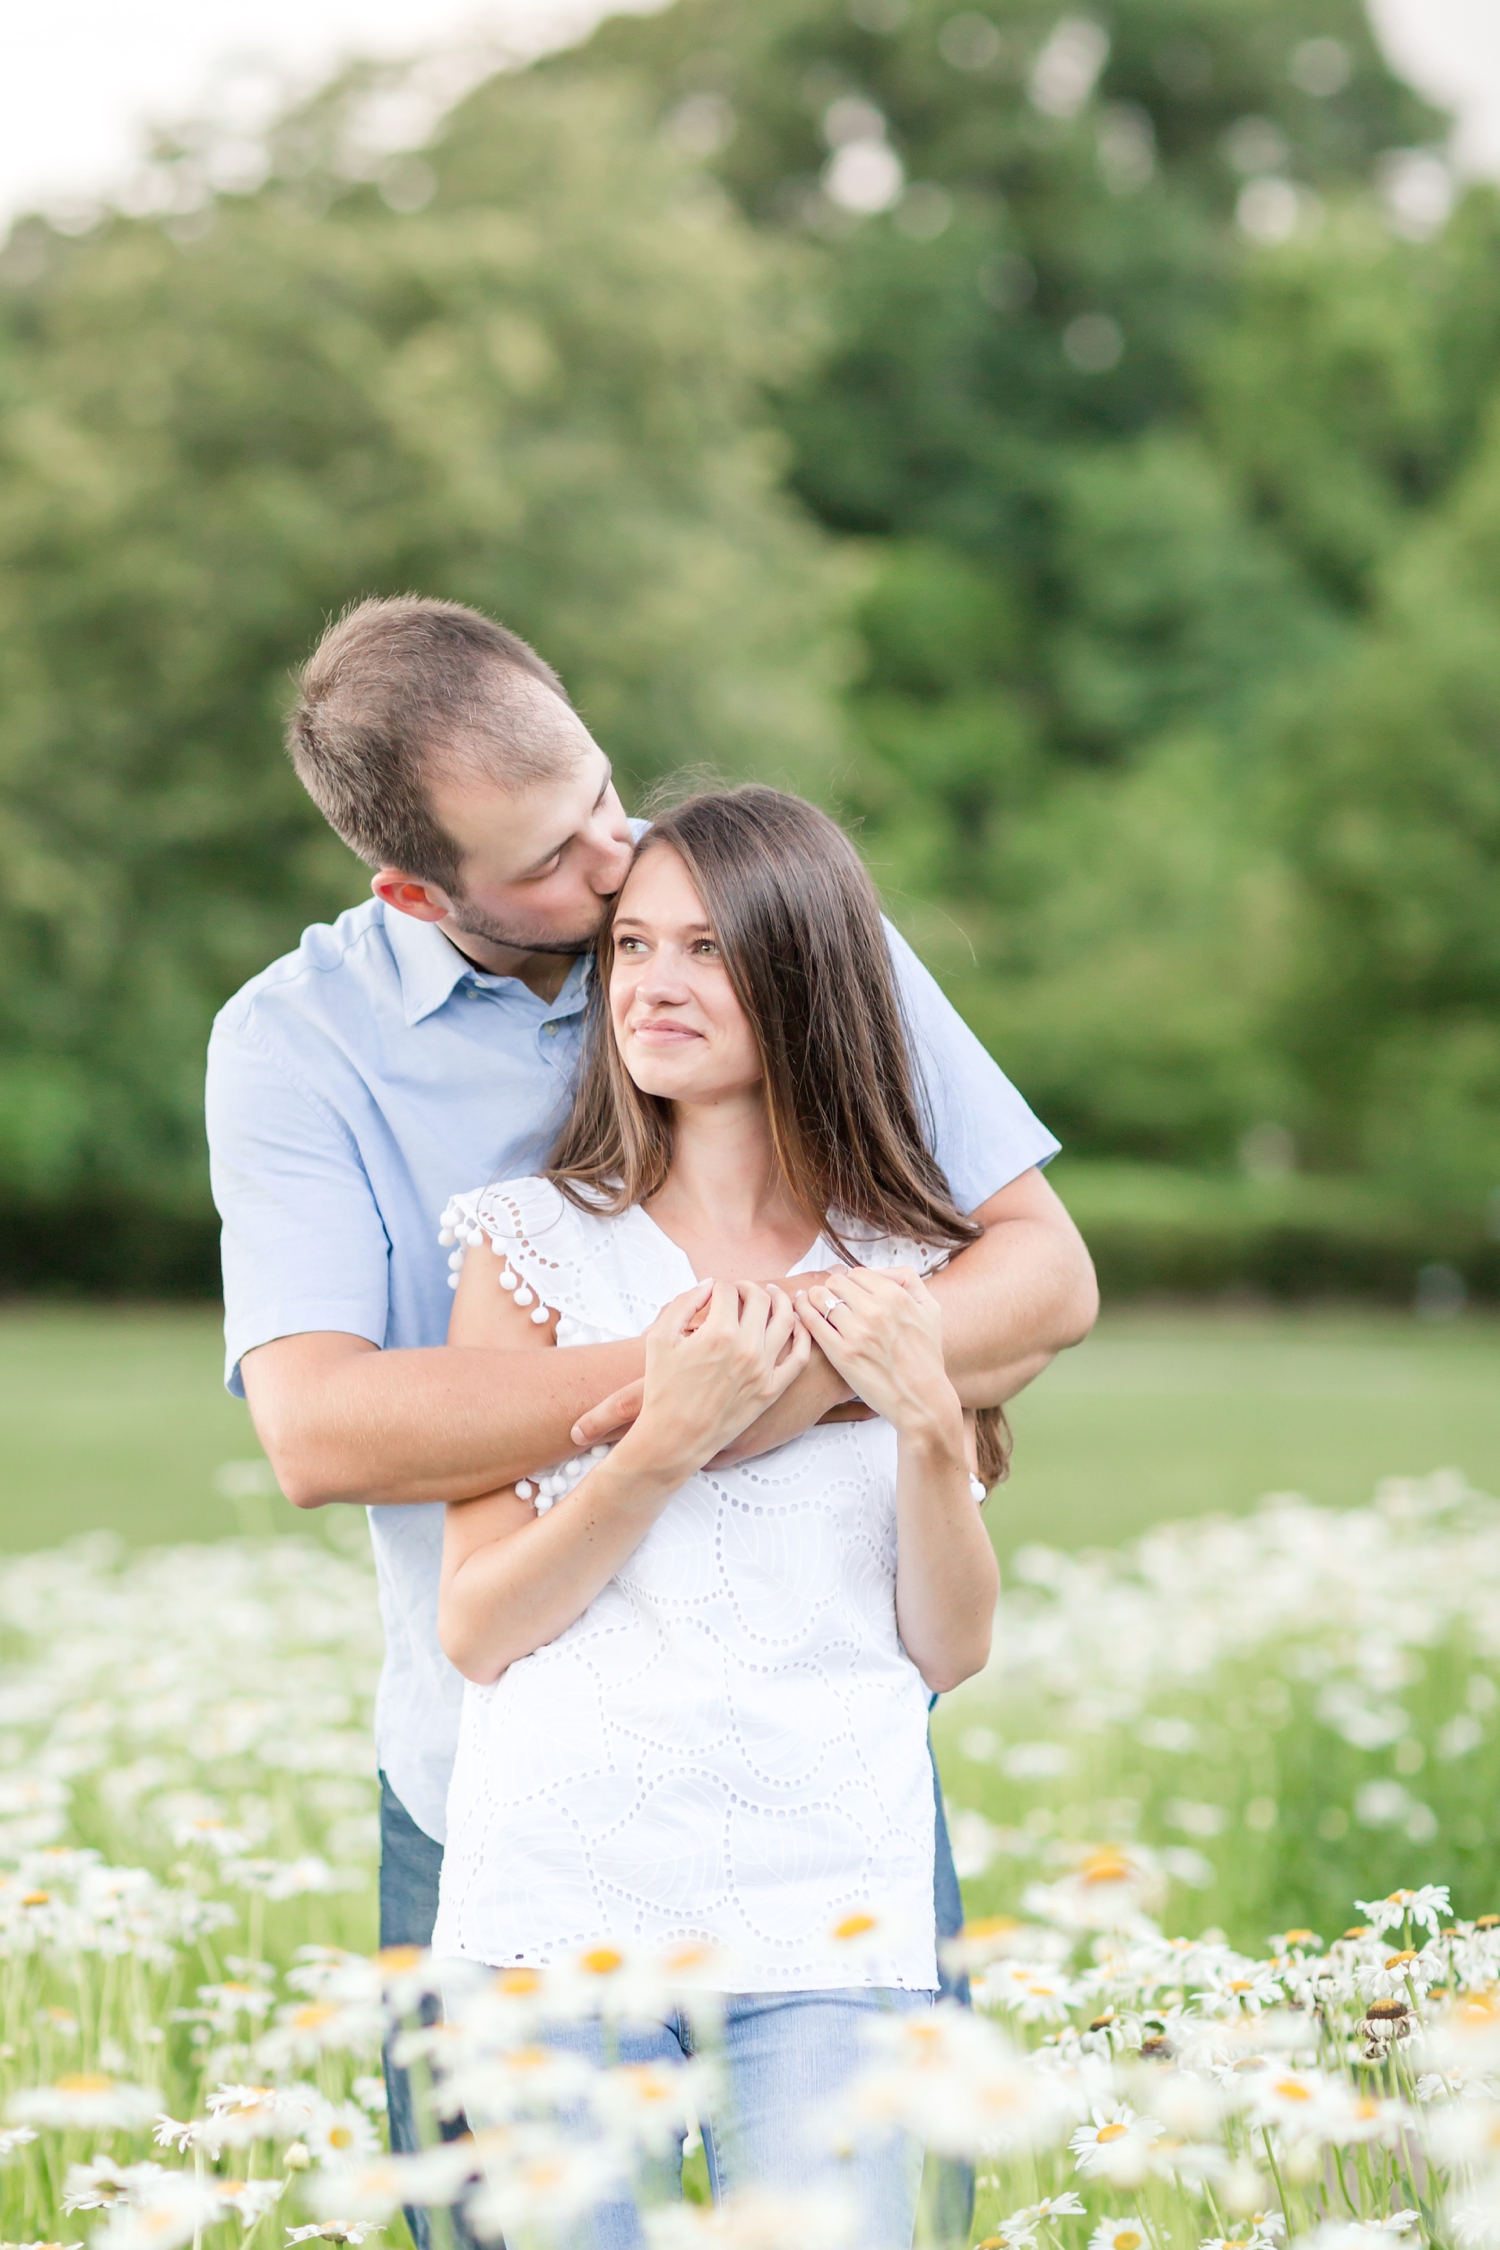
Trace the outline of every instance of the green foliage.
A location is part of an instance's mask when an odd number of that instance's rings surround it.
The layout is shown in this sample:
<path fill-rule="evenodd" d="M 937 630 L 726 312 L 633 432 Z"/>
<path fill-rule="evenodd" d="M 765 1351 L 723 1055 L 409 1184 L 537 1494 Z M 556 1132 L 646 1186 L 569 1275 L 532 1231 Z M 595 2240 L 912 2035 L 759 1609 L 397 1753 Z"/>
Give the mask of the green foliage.
<path fill-rule="evenodd" d="M 1495 258 L 1500 204 L 1492 190 L 1471 192 L 1441 238 L 1420 246 L 1398 239 L 1366 205 L 1345 204 L 1320 229 L 1249 267 L 1241 312 L 1208 354 L 1206 406 L 1214 447 L 1251 499 L 1337 604 L 1360 608 L 1370 597 L 1373 576 L 1466 462 L 1484 420 L 1500 338 L 1500 266 Z"/>
<path fill-rule="evenodd" d="M 1357 6 L 1132 0 L 1092 16 L 1107 41 L 1022 0 L 955 17 L 947 1 L 685 0 L 657 17 L 610 22 L 560 73 L 626 64 L 648 84 L 669 137 L 696 143 L 716 177 L 760 225 L 818 246 L 829 348 L 780 398 L 796 488 L 829 528 L 871 540 L 879 563 L 860 618 L 866 656 L 850 702 L 862 747 L 841 792 L 963 1004 L 1058 1129 L 1091 1150 L 1221 1167 L 1258 1119 L 1294 1125 L 1315 1161 L 1453 1181 L 1497 1178 L 1495 998 L 1476 974 L 1492 943 L 1463 901 L 1493 898 L 1482 754 L 1456 743 L 1449 787 L 1425 792 L 1417 736 L 1437 650 L 1417 655 L 1414 624 L 1372 674 L 1361 624 L 1407 546 L 1465 476 L 1491 396 L 1499 304 L 1495 197 L 1475 192 L 1432 242 L 1394 231 L 1374 189 L 1396 150 L 1435 138 L 1439 121 L 1385 70 Z M 1394 944 L 1426 943 L 1467 964 L 1468 998 L 1414 1070 L 1394 973 L 1380 964 Z M 839 206 L 839 150 L 853 135 L 895 151 L 909 186 L 887 211 L 861 218 Z M 1293 180 L 1309 218 L 1279 248 L 1255 249 L 1233 218 L 1248 182 Z M 1407 800 L 1392 804 L 1378 867 L 1364 842 L 1362 761 L 1399 728 Z M 1401 847 L 1410 821 L 1431 864 L 1425 875 Z M 1328 715 L 1362 696 L 1336 745 Z"/>
<path fill-rule="evenodd" d="M 1358 0 L 1116 0 L 1076 16 L 1035 0 L 680 0 L 655 14 L 608 20 L 582 48 L 470 91 L 420 153 L 390 153 L 390 116 L 422 95 L 422 73 L 355 71 L 269 131 L 264 186 L 209 194 L 226 161 L 206 128 L 158 151 L 156 219 L 109 218 L 78 241 L 28 221 L 0 257 L 0 836 L 12 876 L 0 918 L 0 1254 L 39 1261 L 39 1220 L 92 1191 L 74 1272 L 147 1284 L 207 1271 L 198 1093 L 202 1035 L 216 1002 L 364 883 L 300 797 L 276 744 L 290 673 L 326 616 L 356 594 L 418 586 L 479 602 L 542 644 L 631 781 L 700 761 L 787 778 L 853 817 L 889 896 L 1012 1075 L 1073 1146 L 1099 1157 L 1233 1174 L 1245 1133 L 1274 1121 L 1314 1166 L 1362 1174 L 1404 1210 L 1428 1206 L 1429 1247 L 1480 1241 L 1500 1166 L 1495 625 L 1500 197 L 1477 189 L 1433 232 L 1385 207 L 1392 179 L 1443 123 L 1385 68 Z"/>
<path fill-rule="evenodd" d="M 543 645 L 628 773 L 647 774 L 699 757 L 814 776 L 837 739 L 830 698 L 845 578 L 777 491 L 777 459 L 758 398 L 798 360 L 795 259 L 756 238 L 647 131 L 623 88 L 507 76 L 474 94 L 429 157 L 437 192 L 420 214 L 401 216 L 347 173 L 349 142 L 380 83 L 353 81 L 283 128 L 278 171 L 257 195 L 217 200 L 186 224 L 113 219 L 76 244 L 31 225 L 12 240 L 0 317 L 0 832 L 10 877 L 1 925 L 0 1038 L 12 1059 L 0 1108 L 0 1196 L 28 1235 L 41 1208 L 73 1204 L 108 1266 L 128 1263 L 111 1212 L 125 1206 L 189 1226 L 207 1212 L 199 1118 L 203 1042 L 213 1007 L 317 918 L 361 896 L 365 878 L 307 805 L 278 748 L 290 672 L 328 615 L 362 593 L 418 587 L 482 604 Z M 164 1232 L 144 1256 L 160 1281 L 177 1255 Z"/>
<path fill-rule="evenodd" d="M 1500 1177 L 1500 639 L 1500 430 L 1492 429 L 1479 455 L 1447 501 L 1396 556 L 1384 575 L 1368 634 L 1299 721 L 1287 744 L 1287 830 L 1307 914 L 1287 1036 L 1318 1104 L 1314 1113 L 1332 1158 L 1425 1177 L 1439 1193 L 1478 1208 Z"/>

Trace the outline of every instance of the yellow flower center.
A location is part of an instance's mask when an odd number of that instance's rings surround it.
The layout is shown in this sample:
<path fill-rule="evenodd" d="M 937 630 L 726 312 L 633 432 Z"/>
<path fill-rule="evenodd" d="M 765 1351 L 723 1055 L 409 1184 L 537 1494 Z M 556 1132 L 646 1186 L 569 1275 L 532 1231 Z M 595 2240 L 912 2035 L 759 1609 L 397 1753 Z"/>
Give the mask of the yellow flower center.
<path fill-rule="evenodd" d="M 115 2083 L 109 2076 L 95 2073 L 75 2073 L 62 2076 L 55 2082 L 56 2090 L 71 2094 L 88 2094 L 108 2092 Z"/>
<path fill-rule="evenodd" d="M 1142 2250 L 1143 2239 L 1139 2231 L 1124 2229 L 1115 2233 L 1112 2238 L 1112 2250 Z"/>
<path fill-rule="evenodd" d="M 1133 1873 L 1131 1863 L 1117 1852 L 1099 1851 L 1087 1858 L 1080 1871 L 1081 1881 L 1090 1886 L 1129 1880 Z"/>
<path fill-rule="evenodd" d="M 494 1981 L 496 1990 L 506 1997 L 525 1996 L 539 1990 L 541 1978 L 535 1969 L 519 1967 L 499 1972 Z"/>
<path fill-rule="evenodd" d="M 623 1956 L 611 1947 L 598 1947 L 586 1952 L 582 1957 L 581 1965 L 590 1975 L 607 1976 L 613 1974 L 623 1966 Z"/>
<path fill-rule="evenodd" d="M 422 1949 L 414 1945 L 396 1945 L 379 1950 L 373 1957 L 376 1966 L 387 1973 L 396 1974 L 408 1971 L 417 1965 L 422 1958 Z"/>
<path fill-rule="evenodd" d="M 299 2030 L 313 2030 L 326 2023 L 337 2015 L 338 2011 L 334 2004 L 326 2002 L 316 2002 L 307 2004 L 296 2010 L 292 2018 L 293 2026 Z"/>
<path fill-rule="evenodd" d="M 1300 2081 L 1290 2078 L 1285 2078 L 1275 2082 L 1273 2089 L 1282 2099 L 1290 2101 L 1308 2101 L 1312 2099 L 1311 2090 Z"/>
<path fill-rule="evenodd" d="M 678 1973 L 704 1965 L 714 1958 L 714 1950 L 710 1945 L 689 1943 L 668 1951 L 664 1958 L 664 1965 L 669 1971 Z"/>
<path fill-rule="evenodd" d="M 1107 2144 L 1127 2136 L 1128 2128 L 1124 2123 L 1116 2121 L 1105 2125 L 1099 2129 L 1096 2138 L 1099 2144 Z"/>
<path fill-rule="evenodd" d="M 34 1890 L 23 1895 L 21 1903 L 24 1907 L 37 1907 L 50 1902 L 50 1893 L 44 1890 Z"/>
<path fill-rule="evenodd" d="M 836 1940 L 847 1941 L 868 1933 L 876 1927 L 876 1918 L 868 1912 L 855 1912 L 848 1915 L 835 1925 L 832 1935 Z"/>

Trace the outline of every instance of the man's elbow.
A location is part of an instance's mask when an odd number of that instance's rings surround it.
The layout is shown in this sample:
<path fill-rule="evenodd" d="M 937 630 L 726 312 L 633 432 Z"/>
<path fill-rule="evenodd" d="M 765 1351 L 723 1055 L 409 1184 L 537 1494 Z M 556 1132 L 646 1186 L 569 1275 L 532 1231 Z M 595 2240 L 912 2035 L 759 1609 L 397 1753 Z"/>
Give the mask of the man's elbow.
<path fill-rule="evenodd" d="M 1081 1237 L 1075 1234 L 1073 1248 L 1063 1280 L 1059 1310 L 1060 1336 L 1058 1349 L 1072 1348 L 1087 1338 L 1096 1322 L 1100 1307 L 1098 1282 L 1092 1259 Z"/>
<path fill-rule="evenodd" d="M 316 1510 L 333 1503 L 343 1497 L 305 1449 L 280 1445 L 262 1438 L 262 1442 L 283 1498 L 300 1511 Z"/>
<path fill-rule="evenodd" d="M 297 1510 L 314 1510 L 351 1497 L 337 1472 L 340 1466 L 323 1434 L 306 1426 L 301 1418 L 275 1409 L 262 1399 L 251 1418 L 282 1495 Z"/>

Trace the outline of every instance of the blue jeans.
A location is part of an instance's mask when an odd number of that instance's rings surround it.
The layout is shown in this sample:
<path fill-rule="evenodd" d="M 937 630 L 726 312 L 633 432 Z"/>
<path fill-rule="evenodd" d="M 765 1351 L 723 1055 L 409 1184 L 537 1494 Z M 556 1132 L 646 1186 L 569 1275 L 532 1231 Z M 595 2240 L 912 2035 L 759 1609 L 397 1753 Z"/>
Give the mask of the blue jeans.
<path fill-rule="evenodd" d="M 860 2199 L 860 2250 L 911 2250 L 922 2172 L 922 2146 L 908 2134 L 875 2129 L 845 2158 L 831 2152 L 820 2114 L 862 2066 L 864 2025 L 883 2010 L 913 2012 L 931 2007 L 932 1993 L 855 1988 L 795 1993 L 731 1995 L 724 1998 L 722 2028 L 713 2041 L 723 2072 L 723 2108 L 702 2123 L 714 2200 L 751 2185 L 784 2194 L 848 2184 Z M 609 2038 L 609 2057 L 627 2063 L 674 2063 L 694 2053 L 694 2029 L 679 2012 L 660 2024 L 625 2028 Z M 635 2199 L 623 2197 L 597 2206 L 578 2234 L 579 2250 L 644 2250 L 645 2238 Z M 605 2034 L 597 2019 L 559 2026 L 547 2034 L 549 2044 L 586 2055 L 602 2068 L 606 2060 Z M 680 2147 L 661 2186 L 680 2181 Z"/>
<path fill-rule="evenodd" d="M 380 1942 L 382 1946 L 429 1945 L 436 1916 L 443 1847 L 418 1827 L 381 1774 Z M 967 2241 L 972 2219 L 974 2188 L 972 2168 L 947 2162 L 931 2168 L 930 2208 L 938 2241 Z M 958 1935 L 963 1926 L 962 1902 L 934 1766 L 935 1822 L 935 1912 L 938 1941 Z M 393 2065 L 387 2052 L 386 2067 L 391 2148 L 409 2152 L 419 2146 L 408 2074 Z M 407 2218 L 417 2250 L 431 2250 L 427 2212 L 408 2209 Z M 952 1979 L 939 1967 L 943 1994 L 968 2005 L 968 1978 Z"/>

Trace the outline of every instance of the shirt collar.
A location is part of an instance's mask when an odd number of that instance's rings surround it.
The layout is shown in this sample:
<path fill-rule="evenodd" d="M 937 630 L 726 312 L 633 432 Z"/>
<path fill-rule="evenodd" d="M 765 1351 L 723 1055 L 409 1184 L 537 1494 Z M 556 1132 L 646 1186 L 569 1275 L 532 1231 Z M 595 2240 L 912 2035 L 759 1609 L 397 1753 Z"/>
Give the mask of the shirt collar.
<path fill-rule="evenodd" d="M 470 965 L 435 924 L 424 923 L 387 905 L 383 907 L 386 934 L 398 969 L 405 1021 L 409 1028 L 445 1004 L 460 981 L 470 973 Z"/>
<path fill-rule="evenodd" d="M 484 977 L 450 942 L 435 924 L 423 922 L 383 904 L 385 927 L 399 975 L 405 1021 L 410 1028 L 446 1004 L 459 984 L 467 979 L 482 983 L 514 985 L 519 992 L 528 992 L 516 979 Z M 586 955 L 573 963 L 562 989 L 548 1011 L 554 1017 L 574 1013 L 584 1004 L 590 960 Z"/>

